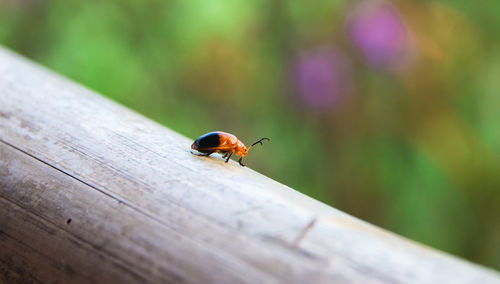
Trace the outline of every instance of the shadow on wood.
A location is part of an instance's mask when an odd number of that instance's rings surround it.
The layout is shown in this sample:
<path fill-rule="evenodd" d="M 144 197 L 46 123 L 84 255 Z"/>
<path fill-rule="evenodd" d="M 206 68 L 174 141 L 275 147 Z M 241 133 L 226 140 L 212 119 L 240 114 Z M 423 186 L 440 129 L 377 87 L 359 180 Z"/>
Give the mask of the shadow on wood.
<path fill-rule="evenodd" d="M 412 242 L 351 217 L 232 161 L 226 165 L 220 158 L 195 156 L 190 153 L 190 140 L 88 90 L 27 61 L 8 51 L 0 48 L 0 282 L 47 282 L 74 283 L 84 282 L 117 283 L 179 282 L 200 283 L 366 283 L 500 283 L 499 273 Z"/>

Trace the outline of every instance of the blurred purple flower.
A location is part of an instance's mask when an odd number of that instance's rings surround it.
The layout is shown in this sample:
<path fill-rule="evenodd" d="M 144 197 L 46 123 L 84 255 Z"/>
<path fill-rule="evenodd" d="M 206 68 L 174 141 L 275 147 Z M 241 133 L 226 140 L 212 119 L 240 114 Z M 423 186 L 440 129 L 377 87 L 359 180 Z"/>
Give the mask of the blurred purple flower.
<path fill-rule="evenodd" d="M 295 78 L 298 91 L 300 98 L 309 106 L 317 109 L 324 110 L 340 102 L 350 91 L 352 78 L 350 64 L 347 58 L 340 51 L 324 50 L 316 50 L 302 53 L 298 59 L 295 66 Z"/>
<path fill-rule="evenodd" d="M 399 14 L 393 6 L 383 1 L 365 1 L 355 7 L 351 15 L 348 19 L 347 27 L 349 35 L 356 46 L 362 53 L 369 64 L 376 67 L 384 67 L 389 69 L 396 68 L 404 64 L 408 61 L 411 50 L 411 41 L 409 33 Z"/>

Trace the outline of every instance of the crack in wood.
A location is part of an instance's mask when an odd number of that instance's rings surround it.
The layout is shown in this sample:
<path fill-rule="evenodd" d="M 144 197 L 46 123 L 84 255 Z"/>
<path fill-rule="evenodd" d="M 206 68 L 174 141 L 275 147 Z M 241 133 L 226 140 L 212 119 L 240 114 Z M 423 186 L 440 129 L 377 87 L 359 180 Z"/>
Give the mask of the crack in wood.
<path fill-rule="evenodd" d="M 298 247 L 300 243 L 312 229 L 316 223 L 318 219 L 314 218 L 299 232 L 299 234 L 298 235 L 292 243 L 292 244 L 294 247 Z"/>
<path fill-rule="evenodd" d="M 164 225 L 167 225 L 159 219 L 152 215 L 121 199 L 93 185 L 65 171 L 53 165 L 18 147 L 0 138 L 0 142 L 28 156 L 52 168 L 73 179 L 99 192 L 104 195 L 117 201 L 121 204 L 123 204 L 151 219 L 156 221 Z"/>

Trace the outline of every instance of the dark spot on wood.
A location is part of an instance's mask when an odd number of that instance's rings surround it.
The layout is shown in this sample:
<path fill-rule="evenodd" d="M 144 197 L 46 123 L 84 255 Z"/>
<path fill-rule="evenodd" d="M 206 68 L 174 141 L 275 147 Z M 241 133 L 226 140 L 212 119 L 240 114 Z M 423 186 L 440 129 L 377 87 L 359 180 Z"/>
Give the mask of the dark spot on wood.
<path fill-rule="evenodd" d="M 68 220 L 67 218 L 66 224 L 69 225 L 71 223 L 72 219 L 70 217 Z"/>
<path fill-rule="evenodd" d="M 7 112 L 1 112 L 0 110 L 0 118 L 4 118 L 9 119 L 11 117 L 11 113 Z"/>

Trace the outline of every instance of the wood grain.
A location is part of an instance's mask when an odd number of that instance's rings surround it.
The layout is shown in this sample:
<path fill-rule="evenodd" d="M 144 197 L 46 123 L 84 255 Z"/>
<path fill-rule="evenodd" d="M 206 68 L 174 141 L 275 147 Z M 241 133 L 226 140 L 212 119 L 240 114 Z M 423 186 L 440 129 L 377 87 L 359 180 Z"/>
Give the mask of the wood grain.
<path fill-rule="evenodd" d="M 190 154 L 191 139 L 182 136 L 4 49 L 0 49 L 0 283 L 90 283 L 419 283 L 500 283 L 499 273 L 415 243 L 356 219 L 232 161 L 226 165 L 220 157 L 201 157 Z"/>

